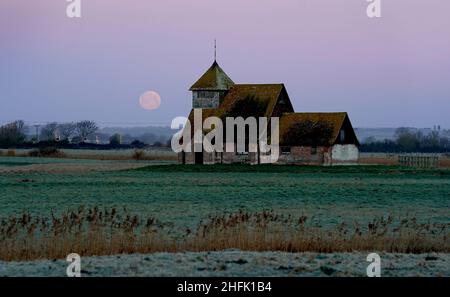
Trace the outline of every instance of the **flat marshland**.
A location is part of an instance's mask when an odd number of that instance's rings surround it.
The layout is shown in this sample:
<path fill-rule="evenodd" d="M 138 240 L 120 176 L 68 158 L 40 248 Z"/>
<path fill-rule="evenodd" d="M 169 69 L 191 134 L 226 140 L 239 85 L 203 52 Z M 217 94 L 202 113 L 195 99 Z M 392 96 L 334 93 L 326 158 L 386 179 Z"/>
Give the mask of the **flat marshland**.
<path fill-rule="evenodd" d="M 0 157 L 0 259 L 5 261 L 62 258 L 70 252 L 77 252 L 83 255 L 108 255 L 124 253 L 191 252 L 228 250 L 298 252 L 332 252 L 381 251 L 392 253 L 449 253 L 450 203 L 450 169 L 423 170 L 393 166 L 356 166 L 334 167 L 227 165 L 204 166 L 187 166 L 172 164 L 168 161 L 112 161 L 18 157 Z"/>
<path fill-rule="evenodd" d="M 241 210 L 252 213 L 271 210 L 280 214 L 290 214 L 296 217 L 307 215 L 309 223 L 319 227 L 333 226 L 344 221 L 351 223 L 355 220 L 364 225 L 379 216 L 414 217 L 421 223 L 448 223 L 450 203 L 450 169 L 422 170 L 389 166 L 308 167 L 300 166 L 261 166 L 231 165 L 203 166 L 163 165 L 158 161 L 111 161 L 0 157 L 1 218 L 28 213 L 48 218 L 52 212 L 56 215 L 72 210 L 77 210 L 79 206 L 105 208 L 126 208 L 131 214 L 143 217 L 153 216 L 159 221 L 178 227 L 196 228 L 201 220 L 207 219 L 211 215 L 220 215 L 225 212 L 234 213 Z"/>

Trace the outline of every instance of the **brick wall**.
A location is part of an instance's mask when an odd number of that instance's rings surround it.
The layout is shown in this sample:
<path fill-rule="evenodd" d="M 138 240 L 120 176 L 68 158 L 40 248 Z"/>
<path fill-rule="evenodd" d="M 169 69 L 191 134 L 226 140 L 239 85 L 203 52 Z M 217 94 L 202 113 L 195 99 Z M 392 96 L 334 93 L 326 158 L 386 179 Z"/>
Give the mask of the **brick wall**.
<path fill-rule="evenodd" d="M 281 153 L 279 159 L 277 163 L 280 164 L 290 164 L 319 165 L 329 165 L 331 161 L 330 152 L 330 147 L 318 147 L 300 146 L 290 147 L 290 152 Z"/>
<path fill-rule="evenodd" d="M 351 149 L 352 154 L 350 159 L 344 159 L 334 158 L 332 151 L 336 152 L 336 147 L 317 147 L 300 146 L 296 147 L 291 147 L 289 152 L 280 153 L 279 160 L 275 163 L 280 164 L 314 165 L 323 165 L 354 164 L 358 162 L 358 155 L 354 148 Z M 258 153 L 238 154 L 233 152 L 213 153 L 203 152 L 203 164 L 226 164 L 239 163 L 258 164 Z M 184 160 L 186 164 L 195 164 L 195 153 L 185 153 Z M 181 164 L 183 159 L 182 153 L 178 153 L 178 162 Z"/>

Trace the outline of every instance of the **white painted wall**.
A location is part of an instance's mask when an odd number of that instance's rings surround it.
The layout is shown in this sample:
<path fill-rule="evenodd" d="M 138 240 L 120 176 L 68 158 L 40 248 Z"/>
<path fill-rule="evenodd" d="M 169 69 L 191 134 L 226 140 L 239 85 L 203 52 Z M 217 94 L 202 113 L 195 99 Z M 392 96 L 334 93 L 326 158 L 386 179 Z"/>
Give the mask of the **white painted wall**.
<path fill-rule="evenodd" d="M 333 161 L 349 162 L 353 162 L 358 161 L 359 157 L 359 150 L 357 146 L 353 144 L 341 145 L 342 144 L 337 144 L 333 146 L 332 151 L 332 157 Z"/>

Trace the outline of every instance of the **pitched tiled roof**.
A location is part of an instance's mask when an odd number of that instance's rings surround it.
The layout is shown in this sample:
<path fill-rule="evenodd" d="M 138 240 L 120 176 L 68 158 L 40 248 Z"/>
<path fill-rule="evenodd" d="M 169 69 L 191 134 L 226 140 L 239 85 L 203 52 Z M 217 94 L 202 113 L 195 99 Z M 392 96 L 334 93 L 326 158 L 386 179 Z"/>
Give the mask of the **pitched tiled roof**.
<path fill-rule="evenodd" d="M 257 104 L 264 109 L 264 114 L 252 114 L 252 116 L 258 117 L 263 116 L 270 117 L 279 97 L 281 93 L 284 88 L 284 84 L 238 84 L 231 88 L 220 107 L 224 112 L 231 111 L 235 105 L 239 104 L 240 101 L 246 100 L 250 100 Z"/>
<path fill-rule="evenodd" d="M 229 91 L 218 108 L 203 109 L 202 111 L 203 119 L 213 116 L 219 117 L 224 120 L 227 117 L 236 117 L 241 116 L 245 117 L 253 116 L 257 118 L 260 117 L 270 117 L 280 95 L 284 88 L 284 84 L 235 84 Z M 239 108 L 248 102 L 253 108 L 246 114 L 242 114 L 245 112 Z M 189 115 L 189 119 L 193 124 L 193 109 Z M 239 114 L 233 114 L 237 112 Z"/>
<path fill-rule="evenodd" d="M 287 135 L 290 129 L 297 123 L 309 121 L 313 123 L 324 123 L 331 127 L 332 132 L 327 140 L 327 145 L 333 145 L 336 141 L 343 126 L 345 121 L 348 120 L 348 116 L 346 112 L 337 112 L 335 113 L 288 113 L 283 115 L 280 120 L 280 144 L 287 142 Z M 356 143 L 357 143 L 356 135 L 355 137 Z"/>
<path fill-rule="evenodd" d="M 227 90 L 235 84 L 222 69 L 215 60 L 210 68 L 191 86 L 190 91 L 197 90 Z"/>

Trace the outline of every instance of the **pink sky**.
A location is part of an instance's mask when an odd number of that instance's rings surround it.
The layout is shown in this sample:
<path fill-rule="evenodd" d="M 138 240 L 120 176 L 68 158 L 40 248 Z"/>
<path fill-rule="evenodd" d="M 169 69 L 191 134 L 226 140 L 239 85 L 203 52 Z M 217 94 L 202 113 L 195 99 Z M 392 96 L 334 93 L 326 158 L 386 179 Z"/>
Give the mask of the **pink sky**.
<path fill-rule="evenodd" d="M 0 122 L 17 119 L 35 122 L 93 119 L 102 124 L 168 123 L 176 116 L 185 116 L 192 106 L 188 87 L 212 64 L 214 38 L 218 39 L 218 62 L 236 83 L 285 83 L 296 111 L 348 111 L 356 127 L 390 127 L 405 126 L 428 127 L 439 124 L 450 129 L 450 0 L 382 0 L 382 19 L 370 19 L 365 15 L 366 0 L 133 0 L 82 0 L 82 19 L 68 19 L 65 14 L 66 0 L 1 0 L 0 8 Z M 161 107 L 153 112 L 139 108 L 139 96 L 147 90 L 156 90 L 161 96 Z"/>

